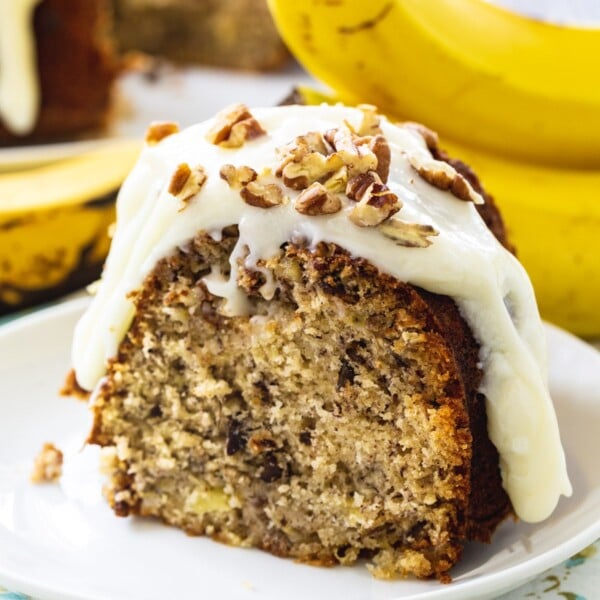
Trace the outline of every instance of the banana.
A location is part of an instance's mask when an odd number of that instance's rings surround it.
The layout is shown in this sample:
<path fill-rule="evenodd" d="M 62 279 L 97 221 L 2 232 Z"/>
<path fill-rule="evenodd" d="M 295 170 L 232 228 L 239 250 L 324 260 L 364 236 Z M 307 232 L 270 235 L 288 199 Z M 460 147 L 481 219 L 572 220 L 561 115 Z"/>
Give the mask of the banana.
<path fill-rule="evenodd" d="M 488 191 L 492 193 L 508 226 L 509 239 L 516 245 L 519 259 L 529 273 L 537 296 L 541 314 L 546 319 L 579 335 L 591 337 L 600 337 L 600 199 L 600 170 L 557 169 L 552 167 L 525 164 L 480 151 L 442 137 L 440 145 L 453 156 L 463 160 L 473 167 Z M 335 103 L 340 99 L 305 86 L 297 86 L 296 94 L 305 104 Z"/>
<path fill-rule="evenodd" d="M 598 82 L 598 58 L 600 54 L 600 29 L 567 27 L 541 22 L 509 12 L 483 0 L 334 0 L 267 0 L 284 41 L 306 69 L 333 89 L 347 103 L 370 102 L 394 117 L 420 121 L 437 130 L 447 138 L 485 151 L 531 162 L 580 168 L 600 168 L 600 86 Z"/>
<path fill-rule="evenodd" d="M 486 153 L 442 139 L 441 144 L 451 154 L 469 163 L 494 197 L 507 224 L 509 237 L 516 247 L 518 258 L 530 275 L 536 294 L 541 314 L 545 319 L 582 336 L 600 337 L 600 170 L 557 169 L 545 166 L 528 165 Z"/>
<path fill-rule="evenodd" d="M 114 200 L 119 187 L 133 165 L 141 147 L 141 142 L 120 142 L 84 156 L 26 171 L 0 175 L 0 314 L 50 299 L 89 283 L 98 276 L 109 246 L 108 227 L 114 220 Z"/>

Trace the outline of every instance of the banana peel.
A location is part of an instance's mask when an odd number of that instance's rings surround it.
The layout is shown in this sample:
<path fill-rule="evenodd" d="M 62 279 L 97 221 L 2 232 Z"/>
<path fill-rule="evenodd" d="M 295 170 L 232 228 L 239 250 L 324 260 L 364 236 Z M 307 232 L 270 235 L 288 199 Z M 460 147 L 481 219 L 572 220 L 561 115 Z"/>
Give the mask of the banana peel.
<path fill-rule="evenodd" d="M 463 160 L 471 165 L 497 203 L 506 222 L 510 240 L 517 248 L 518 256 L 530 275 L 543 318 L 582 336 L 595 337 L 600 336 L 600 218 L 600 170 L 574 169 L 561 169 L 513 161 L 441 138 L 441 146 L 453 156 Z M 305 104 L 336 103 L 339 99 L 306 86 L 297 86 L 296 94 Z"/>
<path fill-rule="evenodd" d="M 372 103 L 391 116 L 419 121 L 458 142 L 484 151 L 530 162 L 582 168 L 600 168 L 600 87 L 597 76 L 600 51 L 600 28 L 577 28 L 542 22 L 498 7 L 485 0 L 360 0 L 310 1 L 269 0 L 268 4 L 284 41 L 307 70 L 334 90 L 346 104 Z"/>
<path fill-rule="evenodd" d="M 600 187 L 600 171 L 565 169 L 523 164 L 462 146 L 442 138 L 441 145 L 452 155 L 460 158 L 471 165 L 493 196 L 504 218 L 511 242 L 515 244 L 519 259 L 530 275 L 542 317 L 582 337 L 600 337 Z"/>
<path fill-rule="evenodd" d="M 600 28 L 577 28 L 546 23 L 519 15 L 482 0 L 371 0 L 338 0 L 330 2 L 267 0 L 286 45 L 311 74 L 333 89 L 336 97 L 346 104 L 373 103 L 394 120 L 418 120 L 439 131 L 443 148 L 470 164 L 497 200 L 518 253 L 533 282 L 543 317 L 581 336 L 600 336 L 600 117 L 600 86 L 595 76 L 600 48 Z M 321 93 L 307 90 L 307 103 L 323 102 Z"/>
<path fill-rule="evenodd" d="M 141 149 L 141 141 L 121 141 L 80 157 L 25 171 L 0 175 L 0 314 L 52 299 L 87 284 L 98 277 L 109 247 L 108 227 L 115 219 L 115 199 L 120 185 L 132 167 Z"/>

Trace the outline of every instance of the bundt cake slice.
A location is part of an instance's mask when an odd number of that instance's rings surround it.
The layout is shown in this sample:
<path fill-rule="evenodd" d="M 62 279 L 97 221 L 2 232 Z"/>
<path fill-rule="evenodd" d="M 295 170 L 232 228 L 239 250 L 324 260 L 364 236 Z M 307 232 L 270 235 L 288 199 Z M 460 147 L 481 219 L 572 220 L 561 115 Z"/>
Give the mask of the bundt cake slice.
<path fill-rule="evenodd" d="M 264 264 L 272 272 L 279 292 L 269 302 L 260 296 L 261 272 L 240 269 L 238 283 L 256 303 L 252 317 L 227 317 L 222 314 L 222 299 L 209 294 L 201 279 L 215 265 L 225 273 L 238 232 L 225 230 L 221 243 L 200 235 L 189 246 L 159 264 L 136 297 L 136 317 L 94 401 L 95 424 L 90 442 L 115 448 L 110 501 L 117 514 L 157 515 L 191 533 L 206 534 L 231 543 L 257 546 L 280 555 L 323 564 L 354 562 L 360 554 L 374 557 L 375 573 L 384 577 L 404 572 L 443 576 L 459 556 L 462 543 L 471 536 L 487 540 L 496 524 L 511 510 L 501 483 L 496 451 L 487 438 L 483 399 L 478 395 L 477 346 L 452 301 L 400 283 L 334 245 L 321 244 L 313 250 L 289 243 L 281 256 Z"/>
<path fill-rule="evenodd" d="M 117 59 L 112 40 L 112 14 L 110 0 L 11 0 L 0 3 L 0 145 L 37 142 L 67 138 L 81 132 L 95 129 L 105 125 L 110 105 L 112 85 L 117 71 Z"/>
<path fill-rule="evenodd" d="M 541 371 L 539 319 L 521 268 L 486 226 L 476 206 L 485 200 L 478 183 L 462 164 L 443 161 L 430 132 L 413 125 L 396 126 L 379 117 L 372 107 L 285 107 L 255 111 L 239 105 L 208 122 L 177 134 L 165 124 L 152 128 L 142 158 L 120 193 L 116 234 L 97 297 L 77 328 L 73 355 L 77 381 L 92 392 L 93 427 L 89 441 L 104 447 L 109 476 L 107 496 L 117 515 L 155 516 L 188 532 L 320 565 L 349 564 L 365 557 L 374 576 L 388 578 L 410 574 L 447 580 L 466 540 L 489 541 L 497 524 L 513 511 L 526 520 L 544 518 L 569 488 L 556 423 Z M 504 233 L 497 212 L 489 202 L 480 209 L 501 239 Z"/>

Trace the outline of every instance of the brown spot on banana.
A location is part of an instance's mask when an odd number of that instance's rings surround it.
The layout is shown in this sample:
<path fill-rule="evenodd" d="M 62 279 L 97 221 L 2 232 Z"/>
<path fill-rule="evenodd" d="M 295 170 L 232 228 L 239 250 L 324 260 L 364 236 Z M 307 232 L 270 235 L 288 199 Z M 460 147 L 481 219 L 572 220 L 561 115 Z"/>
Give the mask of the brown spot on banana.
<path fill-rule="evenodd" d="M 393 7 L 393 2 L 388 2 L 377 15 L 372 18 L 351 26 L 342 26 L 338 27 L 338 32 L 341 34 L 352 34 L 371 29 L 377 26 L 378 23 L 385 19 L 392 9 Z"/>

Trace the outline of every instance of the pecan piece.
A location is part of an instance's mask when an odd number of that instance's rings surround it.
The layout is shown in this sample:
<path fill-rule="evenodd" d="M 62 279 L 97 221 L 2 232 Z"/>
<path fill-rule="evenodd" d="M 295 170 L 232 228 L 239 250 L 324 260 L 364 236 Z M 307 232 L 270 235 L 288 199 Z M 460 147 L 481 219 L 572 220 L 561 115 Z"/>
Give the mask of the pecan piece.
<path fill-rule="evenodd" d="M 428 237 L 436 236 L 440 233 L 430 225 L 426 225 L 415 223 L 411 223 L 395 218 L 387 221 L 379 226 L 379 230 L 387 237 L 391 239 L 398 245 L 406 247 L 417 247 L 424 248 L 430 246 L 432 242 Z"/>
<path fill-rule="evenodd" d="M 289 162 L 282 170 L 282 176 L 284 184 L 291 189 L 300 190 L 306 189 L 309 185 L 324 178 L 337 171 L 344 166 L 342 159 L 338 154 L 331 154 L 327 156 L 317 152 L 312 152 L 305 155 L 300 161 Z"/>
<path fill-rule="evenodd" d="M 349 217 L 352 222 L 361 227 L 371 227 L 379 225 L 401 209 L 402 203 L 398 197 L 383 183 L 375 171 L 371 171 L 367 173 L 357 175 L 348 182 L 346 193 L 350 199 L 359 202 L 350 212 Z"/>
<path fill-rule="evenodd" d="M 333 135 L 332 144 L 336 152 L 333 156 L 339 156 L 343 163 L 347 168 L 350 176 L 368 171 L 377 169 L 377 158 L 372 149 L 365 144 L 357 144 L 357 138 L 350 130 L 343 128 L 335 131 Z"/>
<path fill-rule="evenodd" d="M 187 163 L 181 163 L 173 174 L 168 188 L 168 192 L 183 202 L 182 211 L 189 202 L 200 190 L 204 184 L 207 178 L 206 172 L 202 166 L 198 165 L 192 169 Z"/>
<path fill-rule="evenodd" d="M 357 133 L 362 136 L 368 135 L 369 136 L 374 136 L 382 133 L 380 126 L 381 119 L 377 111 L 378 110 L 376 106 L 367 104 L 362 104 L 357 106 L 363 112 L 363 117 Z"/>
<path fill-rule="evenodd" d="M 298 196 L 295 203 L 295 209 L 302 214 L 316 216 L 336 213 L 341 210 L 342 204 L 340 199 L 337 194 L 330 191 L 322 184 L 315 182 Z"/>
<path fill-rule="evenodd" d="M 233 189 L 238 190 L 247 185 L 251 182 L 256 180 L 257 176 L 257 172 L 249 166 L 241 166 L 237 167 L 231 164 L 224 164 L 220 170 L 220 177 L 227 182 L 228 185 Z"/>
<path fill-rule="evenodd" d="M 443 191 L 449 191 L 457 198 L 464 201 L 471 201 L 475 204 L 483 204 L 484 201 L 481 195 L 473 189 L 469 182 L 449 164 L 443 161 L 413 153 L 409 157 L 409 161 L 411 165 L 425 181 Z"/>
<path fill-rule="evenodd" d="M 334 192 L 343 192 L 347 186 L 348 178 L 348 172 L 346 167 L 342 165 L 342 167 L 333 173 L 329 178 L 324 181 L 324 185 L 329 191 Z"/>
<path fill-rule="evenodd" d="M 145 140 L 148 145 L 154 145 L 158 143 L 166 137 L 179 132 L 179 127 L 177 123 L 173 122 L 152 122 L 146 131 Z"/>
<path fill-rule="evenodd" d="M 245 142 L 256 138 L 266 133 L 259 123 L 253 116 L 247 106 L 243 104 L 237 104 L 223 110 L 217 114 L 213 125 L 206 135 L 206 139 L 213 144 L 231 148 L 241 147 Z"/>
<path fill-rule="evenodd" d="M 282 204 L 284 200 L 284 196 L 280 187 L 275 184 L 263 184 L 256 181 L 252 181 L 240 190 L 240 195 L 246 203 L 252 206 L 266 209 L 274 207 Z"/>
<path fill-rule="evenodd" d="M 439 143 L 438 134 L 434 131 L 419 123 L 415 122 L 406 122 L 402 124 L 409 129 L 416 132 L 421 135 L 428 149 L 431 151 L 437 148 Z"/>
<path fill-rule="evenodd" d="M 380 182 L 377 173 L 374 171 L 369 171 L 367 172 L 356 175 L 350 179 L 347 184 L 345 193 L 349 199 L 357 202 L 361 200 L 365 194 L 374 183 Z"/>
<path fill-rule="evenodd" d="M 375 136 L 369 141 L 368 146 L 375 155 L 377 159 L 377 164 L 376 171 L 384 184 L 388 180 L 391 161 L 391 150 L 388 141 L 383 135 L 380 134 Z"/>

